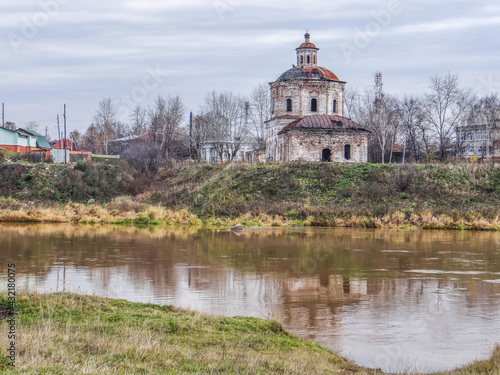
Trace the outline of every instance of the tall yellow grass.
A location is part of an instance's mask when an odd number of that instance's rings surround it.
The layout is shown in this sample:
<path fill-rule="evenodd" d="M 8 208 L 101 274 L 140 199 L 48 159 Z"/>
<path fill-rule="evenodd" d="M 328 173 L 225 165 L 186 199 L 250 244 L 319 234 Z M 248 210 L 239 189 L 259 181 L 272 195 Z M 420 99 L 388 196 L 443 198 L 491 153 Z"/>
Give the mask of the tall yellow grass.
<path fill-rule="evenodd" d="M 356 216 L 346 217 L 336 217 L 334 213 L 328 218 L 317 218 L 311 215 L 304 221 L 292 220 L 283 216 L 263 213 L 256 215 L 245 213 L 237 217 L 229 218 L 215 217 L 202 220 L 193 213 L 185 209 L 173 210 L 160 205 L 151 205 L 127 196 L 120 196 L 105 204 L 91 204 L 70 202 L 63 206 L 51 205 L 26 204 L 13 200 L 0 200 L 0 222 L 67 223 L 96 224 L 139 224 L 195 226 L 206 225 L 218 227 L 226 227 L 241 223 L 245 226 L 272 226 L 277 227 L 294 225 L 342 227 L 381 228 L 400 228 L 405 229 L 412 228 L 465 230 L 500 230 L 500 217 L 489 219 L 482 217 L 478 214 L 469 215 L 469 217 L 457 218 L 444 214 L 436 215 L 429 211 L 409 213 L 397 211 L 382 217 Z"/>

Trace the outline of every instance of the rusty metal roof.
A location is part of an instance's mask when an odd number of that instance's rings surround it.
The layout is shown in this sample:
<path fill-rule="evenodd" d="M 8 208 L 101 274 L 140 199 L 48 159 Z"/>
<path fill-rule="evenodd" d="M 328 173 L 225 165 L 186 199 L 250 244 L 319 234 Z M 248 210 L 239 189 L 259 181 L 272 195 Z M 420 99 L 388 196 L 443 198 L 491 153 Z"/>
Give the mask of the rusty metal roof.
<path fill-rule="evenodd" d="M 351 120 L 341 116 L 333 115 L 311 115 L 298 120 L 291 123 L 280 131 L 278 134 L 282 134 L 293 129 L 320 129 L 343 130 L 350 130 L 367 131 L 364 129 L 360 128 L 358 124 Z"/>
<path fill-rule="evenodd" d="M 309 42 L 305 42 L 301 44 L 297 49 L 308 48 L 312 48 L 318 50 L 320 49 L 316 47 L 314 43 Z"/>
<path fill-rule="evenodd" d="M 339 79 L 334 73 L 327 69 L 322 67 L 312 66 L 305 66 L 303 67 L 295 67 L 288 70 L 281 75 L 278 79 L 278 81 L 298 79 L 305 80 L 324 80 L 339 81 Z"/>
<path fill-rule="evenodd" d="M 396 144 L 394 144 L 392 148 L 394 153 L 403 153 L 404 151 L 404 150 L 403 146 Z"/>

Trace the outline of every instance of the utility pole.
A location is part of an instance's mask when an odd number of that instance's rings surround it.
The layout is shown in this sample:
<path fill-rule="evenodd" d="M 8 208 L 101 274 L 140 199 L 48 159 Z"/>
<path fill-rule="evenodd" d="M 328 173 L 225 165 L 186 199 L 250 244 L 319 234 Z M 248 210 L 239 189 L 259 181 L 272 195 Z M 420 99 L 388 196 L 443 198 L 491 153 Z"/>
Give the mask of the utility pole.
<path fill-rule="evenodd" d="M 192 129 L 193 117 L 193 113 L 194 112 L 190 111 L 189 129 L 189 149 L 190 159 L 193 159 L 193 155 L 192 140 Z"/>
<path fill-rule="evenodd" d="M 406 154 L 406 148 L 407 140 L 405 135 L 405 141 L 403 151 L 403 157 L 402 162 L 403 166 L 405 164 Z"/>
<path fill-rule="evenodd" d="M 377 100 L 381 100 L 383 96 L 383 92 L 382 73 L 378 71 L 375 74 L 375 99 Z"/>
<path fill-rule="evenodd" d="M 248 119 L 249 115 L 250 103 L 249 102 L 245 102 L 245 118 L 244 122 L 246 130 L 248 127 Z M 244 151 L 242 151 L 243 155 L 243 161 L 248 161 Z M 253 156 L 253 153 L 252 154 Z"/>
<path fill-rule="evenodd" d="M 57 120 L 58 134 L 59 144 L 61 140 L 60 122 L 59 119 L 59 115 L 57 115 Z"/>
<path fill-rule="evenodd" d="M 4 129 L 5 125 L 5 106 L 3 102 L 2 104 L 2 126 Z"/>
<path fill-rule="evenodd" d="M 66 143 L 66 132 L 67 126 L 66 128 L 67 123 L 66 108 L 66 104 L 64 104 L 64 141 L 63 139 L 64 147 L 64 155 L 65 165 L 67 162 Z"/>

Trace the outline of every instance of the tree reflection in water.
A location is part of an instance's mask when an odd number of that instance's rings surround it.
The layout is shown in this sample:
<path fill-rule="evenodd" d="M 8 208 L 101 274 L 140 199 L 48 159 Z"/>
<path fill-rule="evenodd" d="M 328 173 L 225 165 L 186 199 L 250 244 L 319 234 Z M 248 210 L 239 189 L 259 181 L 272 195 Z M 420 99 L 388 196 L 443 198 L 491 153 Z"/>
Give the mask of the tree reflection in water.
<path fill-rule="evenodd" d="M 445 370 L 488 355 L 495 342 L 500 342 L 500 319 L 497 313 L 500 309 L 500 233 L 488 232 L 416 231 L 345 229 L 260 229 L 244 231 L 238 236 L 230 232 L 195 228 L 155 228 L 67 225 L 2 225 L 0 229 L 0 264 L 15 262 L 20 277 L 25 276 L 28 288 L 44 291 L 64 289 L 113 297 L 193 308 L 214 314 L 255 316 L 280 320 L 288 330 L 316 341 L 364 365 L 394 371 L 416 370 L 423 371 Z"/>

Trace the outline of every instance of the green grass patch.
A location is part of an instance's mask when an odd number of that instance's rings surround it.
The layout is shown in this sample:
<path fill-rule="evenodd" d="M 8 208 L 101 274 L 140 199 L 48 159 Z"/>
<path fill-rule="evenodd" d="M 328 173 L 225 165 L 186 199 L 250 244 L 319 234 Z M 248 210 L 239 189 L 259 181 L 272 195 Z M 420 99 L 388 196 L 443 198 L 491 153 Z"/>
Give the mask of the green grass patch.
<path fill-rule="evenodd" d="M 8 366 L 8 359 L 0 350 L 0 370 L 7 374 L 77 374 L 81 373 L 102 374 L 167 374 L 204 373 L 253 374 L 383 374 L 379 371 L 359 367 L 319 345 L 299 338 L 286 332 L 280 322 L 242 317 L 219 317 L 163 306 L 64 293 L 50 294 L 21 294 L 18 298 L 17 328 L 22 334 L 17 343 L 17 367 L 13 369 Z M 446 374 L 468 375 L 500 373 L 500 347 L 489 360 L 475 363 L 463 369 L 447 372 Z M 0 347 L 5 347 L 7 324 L 5 320 L 0 320 Z M 0 302 L 6 300 L 5 294 L 0 294 Z"/>
<path fill-rule="evenodd" d="M 18 340 L 18 353 L 16 369 L 4 368 L 5 373 L 52 374 L 74 374 L 78 373 L 107 374 L 126 373 L 172 374 L 191 373 L 224 373 L 269 374 L 278 372 L 286 374 L 336 374 L 345 369 L 355 369 L 354 373 L 377 373 L 354 365 L 316 344 L 303 340 L 284 331 L 280 323 L 253 318 L 237 317 L 232 318 L 212 316 L 170 307 L 62 293 L 50 294 L 23 295 L 19 297 L 18 330 L 23 332 L 22 339 Z M 7 330 L 6 322 L 0 320 L 0 332 Z M 2 347 L 6 342 L 3 336 L 0 340 Z M 4 363 L 0 355 L 0 366 Z"/>

